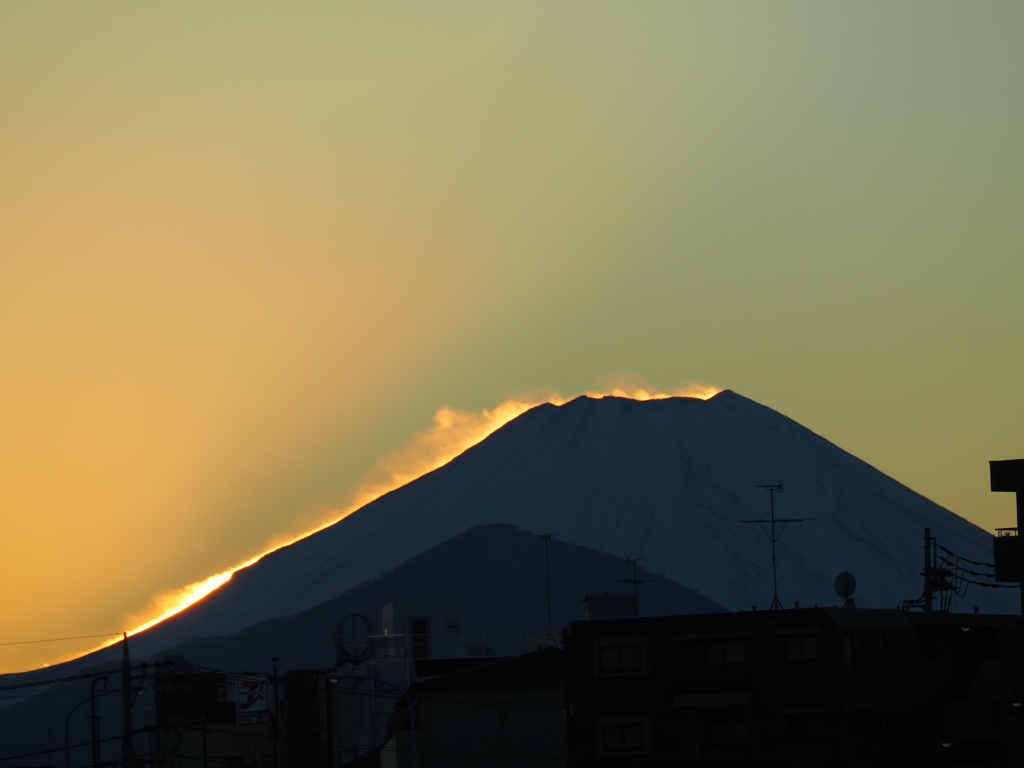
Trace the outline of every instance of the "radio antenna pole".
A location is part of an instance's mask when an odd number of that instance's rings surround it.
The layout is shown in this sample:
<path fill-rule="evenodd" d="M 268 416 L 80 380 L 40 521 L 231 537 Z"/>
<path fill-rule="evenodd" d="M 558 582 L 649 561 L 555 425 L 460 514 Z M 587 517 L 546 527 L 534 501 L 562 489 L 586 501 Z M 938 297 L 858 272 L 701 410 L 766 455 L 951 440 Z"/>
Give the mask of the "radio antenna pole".
<path fill-rule="evenodd" d="M 777 582 L 777 568 L 776 545 L 782 534 L 789 523 L 811 520 L 816 518 L 790 519 L 776 519 L 774 511 L 774 494 L 783 492 L 783 484 L 780 480 L 776 485 L 759 485 L 758 488 L 763 488 L 769 491 L 771 515 L 770 519 L 748 520 L 742 520 L 741 523 L 757 523 L 769 538 L 772 546 L 773 597 L 773 599 L 769 610 L 782 610 L 782 605 L 778 597 Z M 781 529 L 776 533 L 776 524 L 781 525 Z M 771 529 L 765 527 L 767 523 Z"/>

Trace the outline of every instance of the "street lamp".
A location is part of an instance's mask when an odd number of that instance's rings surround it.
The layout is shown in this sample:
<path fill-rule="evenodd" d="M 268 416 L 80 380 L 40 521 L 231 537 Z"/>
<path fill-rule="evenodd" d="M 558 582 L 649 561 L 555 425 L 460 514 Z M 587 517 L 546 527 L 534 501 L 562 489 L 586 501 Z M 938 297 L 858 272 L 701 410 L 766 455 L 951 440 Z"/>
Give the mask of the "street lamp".
<path fill-rule="evenodd" d="M 108 676 L 101 676 L 94 679 L 91 685 L 90 696 L 77 704 L 70 710 L 65 722 L 65 760 L 66 768 L 70 768 L 70 721 L 73 714 L 81 707 L 88 703 L 92 704 L 90 718 L 92 725 L 92 741 L 94 760 L 95 765 L 98 761 L 98 728 L 97 723 L 98 717 L 95 713 L 95 700 L 101 696 L 117 692 L 116 689 L 107 689 L 106 682 L 109 678 Z M 97 695 L 95 691 L 95 686 L 100 680 L 104 681 L 104 689 Z M 145 688 L 140 686 L 133 689 L 133 693 L 137 695 L 145 692 Z"/>
<path fill-rule="evenodd" d="M 102 676 L 94 678 L 90 687 L 91 713 L 90 717 L 92 737 L 92 760 L 93 768 L 98 768 L 100 760 L 99 747 L 99 735 L 98 718 L 96 714 L 96 684 L 102 680 L 104 684 L 104 691 L 106 692 L 109 676 Z"/>
<path fill-rule="evenodd" d="M 95 718 L 95 683 L 100 680 L 108 680 L 107 676 L 95 678 L 92 685 L 90 696 L 73 707 L 66 718 L 65 729 L 65 758 L 66 768 L 70 768 L 70 737 L 69 730 L 70 720 L 75 711 L 87 703 L 92 703 L 92 717 Z M 114 691 L 109 690 L 105 690 L 99 695 L 105 695 Z"/>

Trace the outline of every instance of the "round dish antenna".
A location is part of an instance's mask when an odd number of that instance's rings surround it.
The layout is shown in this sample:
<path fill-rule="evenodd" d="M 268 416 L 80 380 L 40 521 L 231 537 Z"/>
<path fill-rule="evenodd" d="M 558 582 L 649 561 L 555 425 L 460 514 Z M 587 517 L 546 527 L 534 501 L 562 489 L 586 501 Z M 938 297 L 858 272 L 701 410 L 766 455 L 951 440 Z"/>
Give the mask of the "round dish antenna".
<path fill-rule="evenodd" d="M 345 616 L 337 624 L 334 633 L 334 642 L 336 650 L 336 666 L 342 666 L 348 664 L 357 664 L 369 658 L 370 654 L 370 636 L 375 635 L 375 628 L 371 620 L 363 614 L 352 613 Z"/>
<path fill-rule="evenodd" d="M 834 587 L 837 594 L 844 599 L 844 607 L 854 607 L 854 602 L 852 596 L 856 589 L 856 580 L 852 573 L 848 571 L 844 571 L 835 578 Z"/>

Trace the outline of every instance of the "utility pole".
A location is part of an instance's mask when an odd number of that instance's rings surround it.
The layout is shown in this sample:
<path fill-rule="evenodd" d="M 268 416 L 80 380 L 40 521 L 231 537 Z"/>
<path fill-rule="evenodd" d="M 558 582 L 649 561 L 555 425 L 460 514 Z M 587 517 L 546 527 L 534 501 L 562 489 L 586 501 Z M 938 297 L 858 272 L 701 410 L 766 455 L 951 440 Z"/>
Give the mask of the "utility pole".
<path fill-rule="evenodd" d="M 549 543 L 551 538 L 551 534 L 541 534 L 537 536 L 544 541 L 545 547 L 545 563 L 546 583 L 547 605 L 548 633 L 550 634 L 552 627 L 551 612 L 550 589 L 549 551 Z"/>
<path fill-rule="evenodd" d="M 126 631 L 123 636 L 122 675 L 123 727 L 122 750 L 122 762 L 123 768 L 133 768 L 133 750 L 132 699 L 132 685 L 130 660 L 127 636 Z"/>
<path fill-rule="evenodd" d="M 783 492 L 783 485 L 781 481 L 773 485 L 760 485 L 756 487 L 767 489 L 770 495 L 771 517 L 767 520 L 741 520 L 742 523 L 758 523 L 771 541 L 772 549 L 773 593 L 773 600 L 769 610 L 783 609 L 778 596 L 777 582 L 776 544 L 789 523 L 802 522 L 815 518 L 795 519 L 776 519 L 774 511 L 774 494 Z M 776 536 L 776 524 L 781 524 L 782 528 Z M 770 524 L 770 531 L 765 529 L 764 524 Z"/>
<path fill-rule="evenodd" d="M 641 584 L 656 581 L 655 579 L 638 579 L 637 563 L 644 558 L 632 558 L 626 557 L 627 566 L 632 566 L 633 570 L 633 579 L 615 580 L 619 583 L 626 583 L 633 584 L 634 588 L 634 607 L 639 618 L 638 595 L 638 589 Z"/>

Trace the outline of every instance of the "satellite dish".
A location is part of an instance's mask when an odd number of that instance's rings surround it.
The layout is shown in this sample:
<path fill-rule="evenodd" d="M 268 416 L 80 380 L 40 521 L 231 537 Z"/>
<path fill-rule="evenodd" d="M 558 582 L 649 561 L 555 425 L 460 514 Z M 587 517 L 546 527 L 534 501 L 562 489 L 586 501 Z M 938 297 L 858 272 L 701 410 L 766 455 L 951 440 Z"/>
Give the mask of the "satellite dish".
<path fill-rule="evenodd" d="M 836 593 L 846 601 L 848 605 L 853 603 L 851 599 L 856 589 L 856 580 L 852 573 L 848 571 L 844 571 L 835 578 L 834 586 Z"/>
<path fill-rule="evenodd" d="M 336 666 L 342 666 L 346 664 L 357 664 L 369 658 L 370 654 L 370 636 L 375 634 L 375 627 L 368 617 L 361 614 L 351 613 L 342 618 L 336 626 L 334 634 L 334 642 L 336 650 Z"/>

